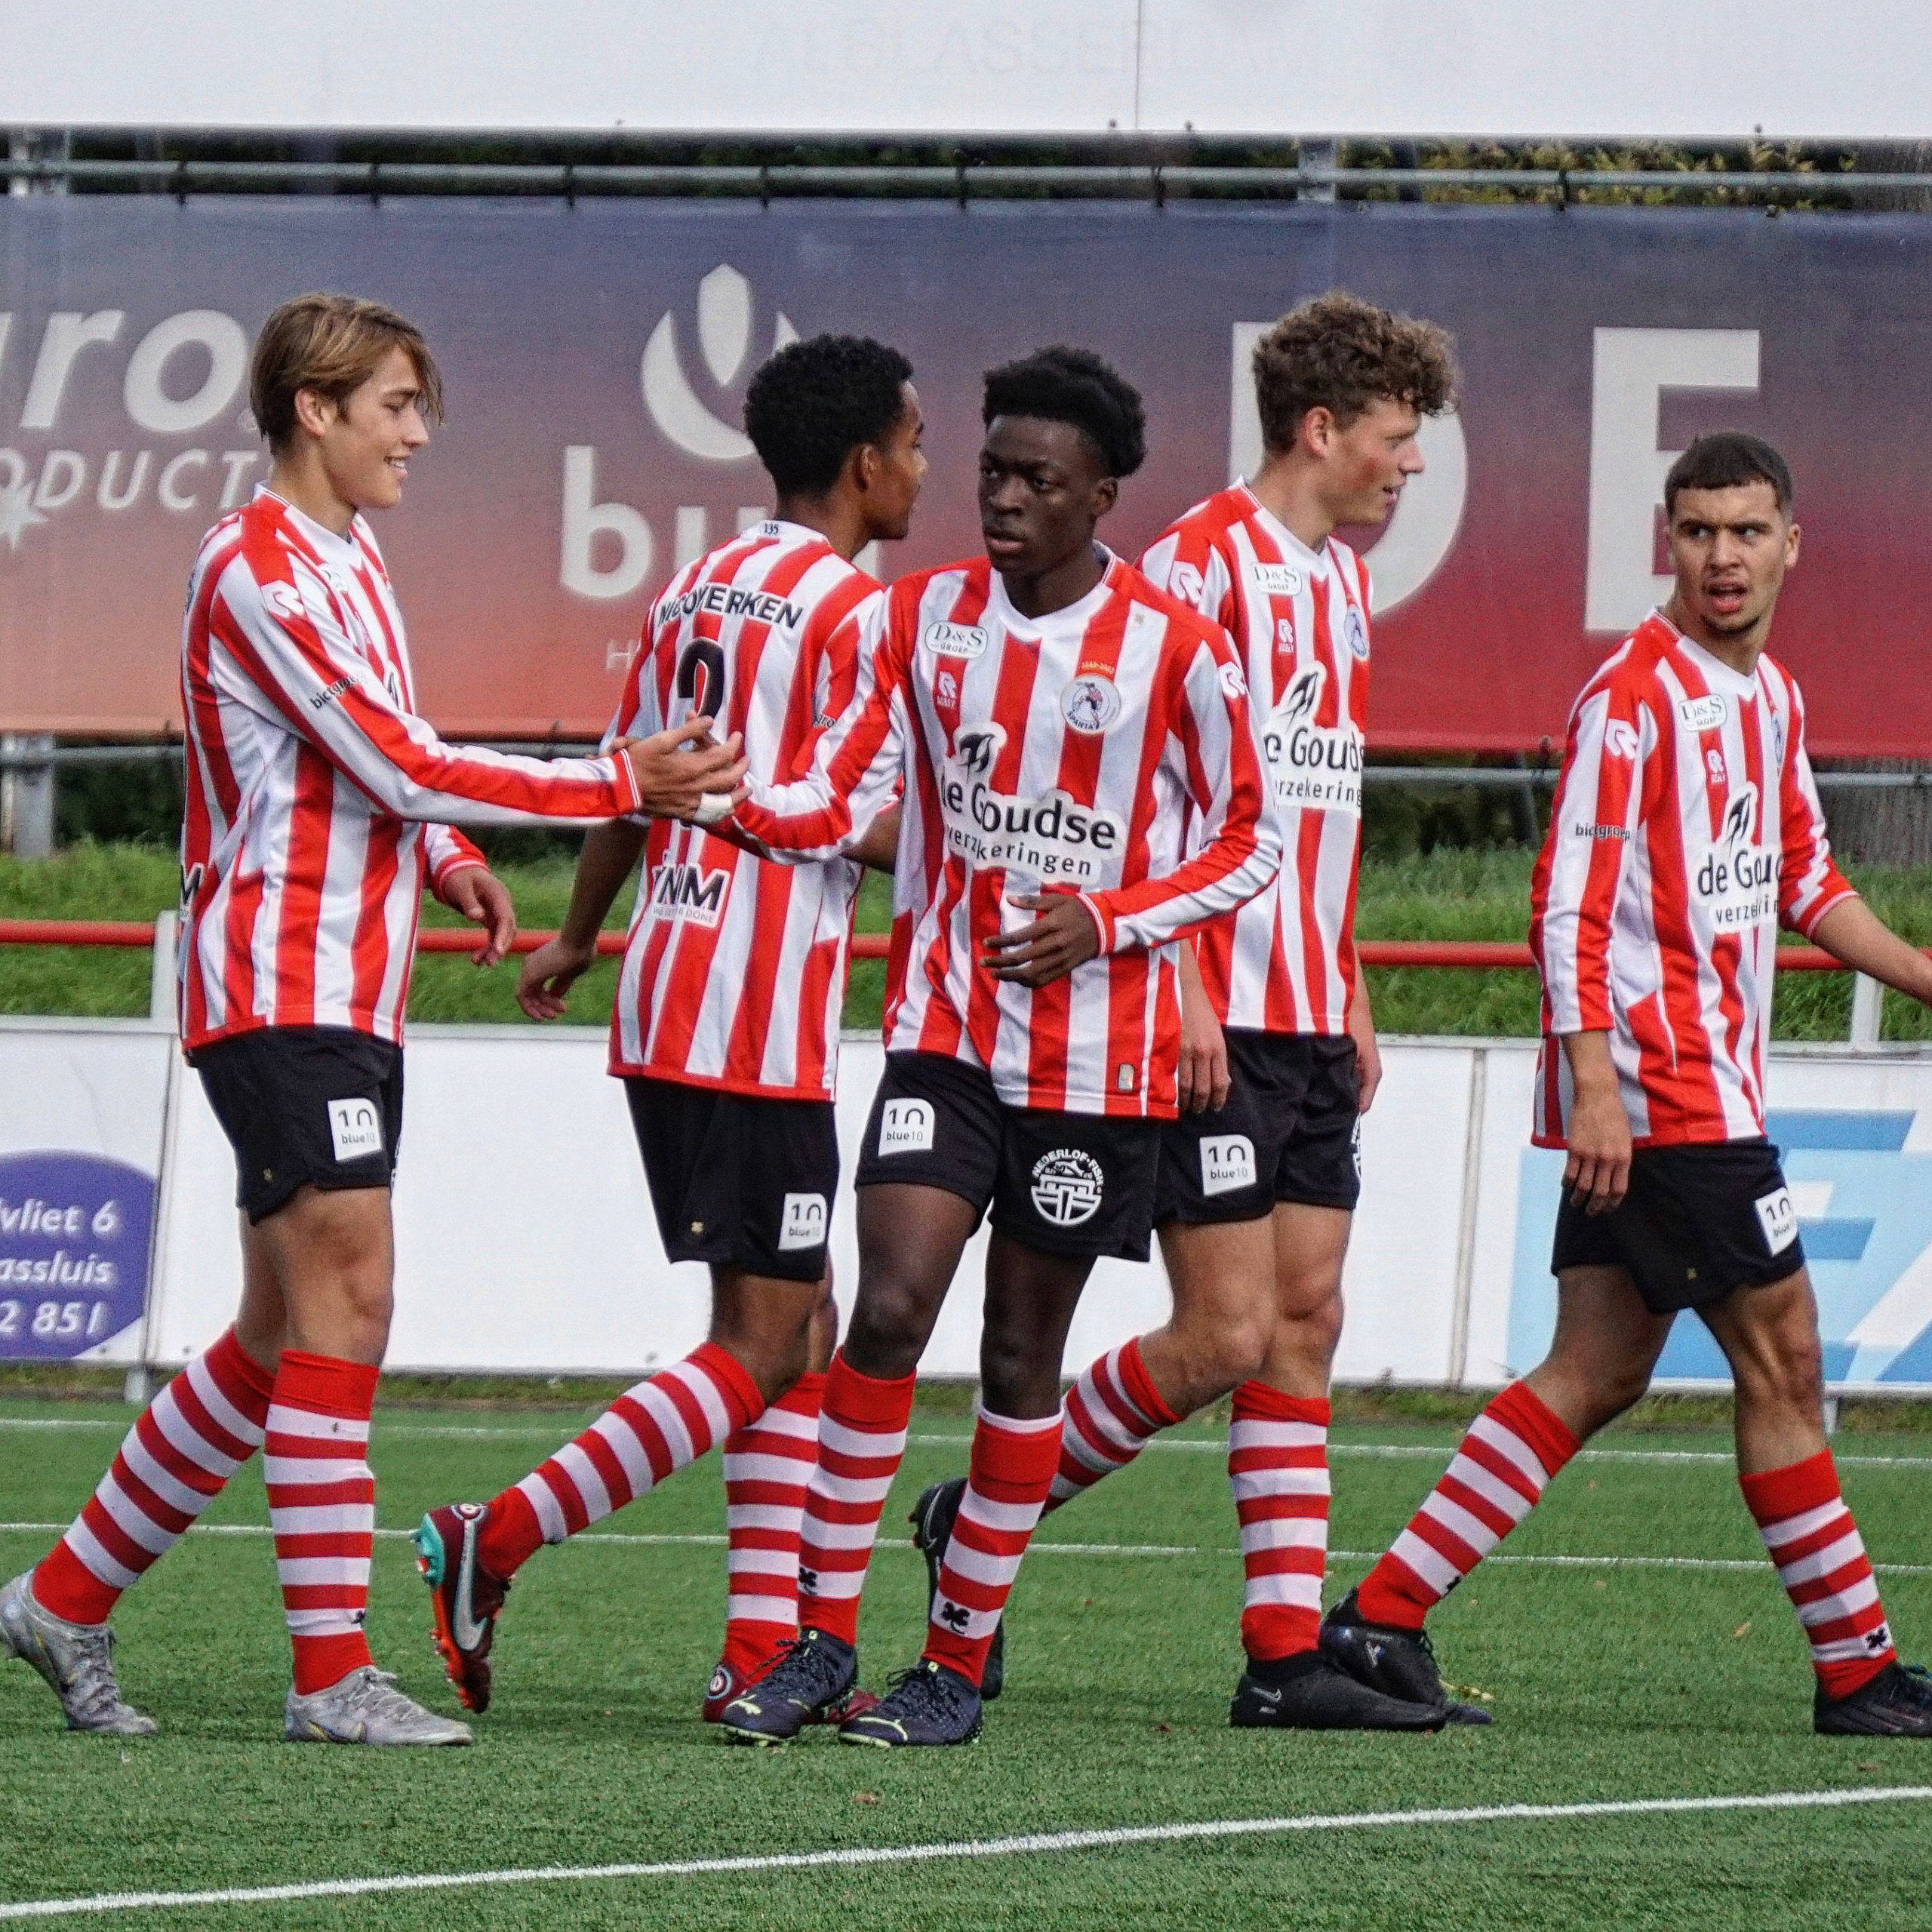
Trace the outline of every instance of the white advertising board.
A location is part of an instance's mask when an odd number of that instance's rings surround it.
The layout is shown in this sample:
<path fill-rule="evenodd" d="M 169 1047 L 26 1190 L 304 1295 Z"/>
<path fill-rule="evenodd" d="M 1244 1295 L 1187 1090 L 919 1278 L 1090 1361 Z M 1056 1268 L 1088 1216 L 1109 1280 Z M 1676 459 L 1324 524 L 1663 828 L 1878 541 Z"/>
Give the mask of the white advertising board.
<path fill-rule="evenodd" d="M 619 1085 L 605 1077 L 601 1032 L 423 1027 L 413 1035 L 398 1188 L 397 1311 L 388 1365 L 398 1371 L 634 1375 L 678 1358 L 703 1336 L 708 1305 L 704 1270 L 664 1260 Z M 231 1319 L 241 1287 L 230 1149 L 166 1030 L 134 1023 L 20 1022 L 0 1023 L 0 1272 L 47 1263 L 57 1281 L 0 1288 L 0 1353 L 179 1365 Z M 1344 1280 L 1348 1312 L 1335 1374 L 1339 1383 L 1497 1386 L 1540 1358 L 1555 1316 L 1548 1254 L 1562 1156 L 1527 1144 L 1534 1046 L 1526 1041 L 1388 1041 L 1383 1091 L 1363 1125 L 1364 1195 Z M 1906 1051 L 1774 1054 L 1769 1128 L 1783 1157 L 1819 1301 L 1828 1378 L 1835 1387 L 1897 1393 L 1932 1390 L 1932 1061 Z M 1066 1371 L 1166 1318 L 1169 1296 L 1157 1254 L 1149 1266 L 1107 1261 L 1095 1269 L 1066 1349 Z M 921 1367 L 929 1376 L 976 1375 L 985 1232 L 970 1245 Z M 847 1041 L 838 1121 L 845 1174 L 854 1167 L 883 1057 L 875 1038 Z M 1721 1386 L 1724 1365 L 1694 1316 L 1678 1321 L 1659 1368 L 1666 1386 Z M 857 1277 L 854 1199 L 848 1184 L 833 1211 L 833 1266 L 848 1312 Z M 153 1284 L 143 1327 L 138 1289 L 147 1249 L 139 1183 L 160 1174 Z M 82 1279 L 89 1262 L 118 1261 L 113 1288 Z"/>
<path fill-rule="evenodd" d="M 505 0 L 340 0 L 325 18 L 294 0 L 199 0 L 194 7 L 158 8 L 142 0 L 14 0 L 0 14 L 0 122 L 18 125 L 628 132 L 1103 134 L 1109 131 L 1296 134 L 1904 138 L 1932 134 L 1932 40 L 1912 0 L 1849 0 L 1834 10 L 1718 0 L 1688 10 L 1654 0 L 1586 9 L 1535 0 L 1365 0 L 1347 8 L 1283 0 L 955 0 L 921 8 L 831 0 L 808 9 L 755 0 L 729 8 L 674 6 L 660 0 L 552 0 L 540 9 Z"/>

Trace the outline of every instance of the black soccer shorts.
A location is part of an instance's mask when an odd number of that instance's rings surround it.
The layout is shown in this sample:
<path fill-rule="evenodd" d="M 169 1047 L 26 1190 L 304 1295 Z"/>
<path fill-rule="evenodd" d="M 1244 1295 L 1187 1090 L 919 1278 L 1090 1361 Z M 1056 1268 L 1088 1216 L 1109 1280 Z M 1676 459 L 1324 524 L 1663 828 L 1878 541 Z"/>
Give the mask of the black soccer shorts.
<path fill-rule="evenodd" d="M 854 1177 L 855 1187 L 900 1183 L 937 1187 L 961 1196 L 983 1214 L 990 1204 L 992 1225 L 1001 1234 L 1038 1252 L 1075 1257 L 1148 1259 L 1161 1124 L 1155 1121 L 1017 1108 L 1001 1102 L 985 1070 L 941 1054 L 891 1053 L 872 1110 Z"/>
<path fill-rule="evenodd" d="M 1226 1105 L 1164 1124 L 1155 1225 L 1246 1221 L 1267 1215 L 1278 1202 L 1354 1210 L 1360 1192 L 1358 1074 L 1353 1038 L 1230 1030 L 1226 1034 L 1232 1084 Z"/>
<path fill-rule="evenodd" d="M 1551 1264 L 1552 1273 L 1588 1264 L 1621 1266 L 1629 1271 L 1646 1306 L 1659 1315 L 1709 1305 L 1739 1287 L 1763 1285 L 1786 1278 L 1806 1263 L 1796 1216 L 1774 1146 L 1760 1138 L 1743 1141 L 1639 1148 L 1632 1155 L 1629 1191 L 1616 1210 L 1592 1217 L 1565 1194 L 1558 1215 Z"/>
<path fill-rule="evenodd" d="M 838 1179 L 839 1155 L 832 1103 L 741 1094 L 645 1076 L 626 1076 L 626 1094 L 666 1256 L 781 1279 L 817 1281 L 824 1275 L 831 1211 Z"/>
<path fill-rule="evenodd" d="M 275 1026 L 236 1035 L 198 1049 L 192 1059 L 210 1103 L 235 1154 L 238 1177 L 236 1204 L 255 1225 L 280 1209 L 305 1183 L 326 1191 L 388 1187 L 392 1182 L 403 1116 L 403 1055 L 398 1046 L 357 1031 L 334 1027 Z"/>

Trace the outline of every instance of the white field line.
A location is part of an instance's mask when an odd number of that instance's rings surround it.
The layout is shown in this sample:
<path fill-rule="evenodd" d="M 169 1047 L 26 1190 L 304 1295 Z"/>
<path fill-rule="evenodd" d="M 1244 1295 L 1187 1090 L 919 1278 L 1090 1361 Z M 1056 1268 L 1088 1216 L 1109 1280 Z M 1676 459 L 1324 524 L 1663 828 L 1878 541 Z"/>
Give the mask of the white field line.
<path fill-rule="evenodd" d="M 389 1423 L 378 1418 L 375 1432 L 377 1439 L 454 1438 L 555 1441 L 565 1438 L 568 1423 L 504 1426 L 441 1426 Z M 1733 1466 L 1735 1457 L 1729 1452 L 1586 1447 L 1574 1460 Z M 1434 1458 L 1447 1460 L 1457 1444 L 1330 1443 L 1331 1458 Z M 0 1417 L 0 1430 L 97 1430 L 125 1434 L 127 1423 L 103 1418 L 32 1418 Z M 1932 1469 L 1932 1457 L 1834 1454 L 1838 1467 Z M 1226 1454 L 1224 1439 L 1156 1438 L 1145 1446 L 1151 1451 Z M 913 1434 L 907 1438 L 909 1446 L 965 1447 L 973 1441 L 971 1435 Z"/>
<path fill-rule="evenodd" d="M 400 1875 L 192 1891 L 125 1893 L 0 1903 L 0 1921 L 231 1905 L 249 1905 L 524 1884 L 577 1884 L 908 1864 L 934 1861 L 1051 1855 L 1136 1846 L 1298 1833 L 1748 1811 L 1788 1811 L 1932 1799 L 1932 1786 L 1909 1785 L 1826 1790 L 1278 1817 L 1039 1833 L 980 1840 L 655 1862 Z"/>
<path fill-rule="evenodd" d="M 1577 1568 L 1661 1568 L 1699 1571 L 1764 1573 L 1768 1567 L 1765 1558 L 1722 1558 L 1665 1555 L 1624 1554 L 1516 1553 L 1500 1551 L 1484 1558 L 1485 1565 Z M 1234 1558 L 1241 1554 L 1237 1546 L 1081 1543 L 1036 1540 L 1029 1547 L 1028 1555 L 1124 1558 Z M 728 1538 L 719 1534 L 641 1534 L 587 1531 L 568 1540 L 563 1548 L 601 1545 L 635 1547 L 726 1547 Z M 272 1536 L 272 1527 L 263 1524 L 194 1525 L 190 1534 L 258 1539 Z M 68 1525 L 56 1522 L 0 1521 L 0 1534 L 60 1534 Z M 1874 1573 L 1883 1576 L 1932 1576 L 1932 1564 L 1874 1563 Z M 1383 1552 L 1332 1549 L 1326 1552 L 1330 1564 L 1374 1563 Z M 377 1540 L 408 1540 L 414 1531 L 378 1527 L 373 1534 Z M 897 1552 L 915 1547 L 908 1539 L 881 1537 L 875 1547 Z"/>

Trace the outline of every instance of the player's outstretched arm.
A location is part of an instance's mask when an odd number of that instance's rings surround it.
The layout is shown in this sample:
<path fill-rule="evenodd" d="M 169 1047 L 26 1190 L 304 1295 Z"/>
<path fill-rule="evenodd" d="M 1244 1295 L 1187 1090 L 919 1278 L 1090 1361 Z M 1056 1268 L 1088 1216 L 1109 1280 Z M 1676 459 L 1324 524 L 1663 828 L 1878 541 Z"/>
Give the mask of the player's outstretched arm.
<path fill-rule="evenodd" d="M 1924 1004 L 1932 1005 L 1932 959 L 1893 933 L 1872 911 L 1863 899 L 1854 896 L 1841 898 L 1819 918 L 1810 931 L 1815 942 L 1842 963 Z"/>
<path fill-rule="evenodd" d="M 743 783 L 749 766 L 741 755 L 742 734 L 733 734 L 721 744 L 711 741 L 709 717 L 694 716 L 680 726 L 641 738 L 616 740 L 608 749 L 628 759 L 640 795 L 637 810 L 653 817 L 674 817 L 707 826 L 724 817 L 730 795 Z"/>
<path fill-rule="evenodd" d="M 569 989 L 595 961 L 597 939 L 608 910 L 635 868 L 648 837 L 648 827 L 629 818 L 610 821 L 592 829 L 585 838 L 573 883 L 571 899 L 559 934 L 529 955 L 519 976 L 517 1001 L 528 1017 L 540 1022 L 556 1019 L 565 1012 Z"/>

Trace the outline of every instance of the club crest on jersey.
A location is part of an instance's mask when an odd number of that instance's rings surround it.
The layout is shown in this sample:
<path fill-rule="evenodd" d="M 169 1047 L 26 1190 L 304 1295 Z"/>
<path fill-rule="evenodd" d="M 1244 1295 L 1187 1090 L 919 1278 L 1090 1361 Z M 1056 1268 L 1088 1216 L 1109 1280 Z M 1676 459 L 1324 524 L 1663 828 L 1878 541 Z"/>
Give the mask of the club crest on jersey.
<path fill-rule="evenodd" d="M 1360 661 L 1366 661 L 1371 652 L 1366 626 L 1360 611 L 1352 606 L 1348 611 L 1343 624 L 1344 640 L 1352 655 Z"/>
<path fill-rule="evenodd" d="M 931 1103 L 918 1097 L 886 1099 L 881 1107 L 880 1131 L 876 1151 L 881 1157 L 932 1149 L 934 1143 L 935 1115 Z"/>
<path fill-rule="evenodd" d="M 1043 1218 L 1060 1227 L 1077 1226 L 1091 1219 L 1101 1206 L 1104 1192 L 1104 1173 L 1098 1161 L 1084 1149 L 1063 1147 L 1053 1149 L 1039 1157 L 1032 1168 L 1031 1192 L 1034 1204 Z"/>
<path fill-rule="evenodd" d="M 1257 562 L 1250 566 L 1251 579 L 1263 595 L 1292 597 L 1300 595 L 1306 585 L 1306 572 L 1293 564 Z"/>
<path fill-rule="evenodd" d="M 721 869 L 706 870 L 692 863 L 660 865 L 652 875 L 650 916 L 691 923 L 709 929 L 715 928 L 721 919 L 730 888 L 731 875 Z"/>
<path fill-rule="evenodd" d="M 1064 687 L 1060 695 L 1061 715 L 1071 729 L 1089 736 L 1103 733 L 1118 719 L 1123 704 L 1118 687 L 1110 676 L 1086 672 L 1072 679 Z"/>
<path fill-rule="evenodd" d="M 983 626 L 961 625 L 949 622 L 934 622 L 926 626 L 921 633 L 921 643 L 937 656 L 968 660 L 977 659 L 983 654 L 989 642 L 989 633 Z"/>
<path fill-rule="evenodd" d="M 823 1246 L 827 1238 L 828 1213 L 826 1197 L 821 1193 L 786 1193 L 783 1198 L 778 1249 L 781 1253 Z"/>
<path fill-rule="evenodd" d="M 1201 1191 L 1208 1198 L 1255 1185 L 1256 1156 L 1251 1140 L 1245 1135 L 1204 1136 L 1198 1143 Z"/>
<path fill-rule="evenodd" d="M 1679 701 L 1678 716 L 1685 729 L 1700 732 L 1722 727 L 1727 715 L 1724 699 L 1720 695 L 1711 694 Z"/>

